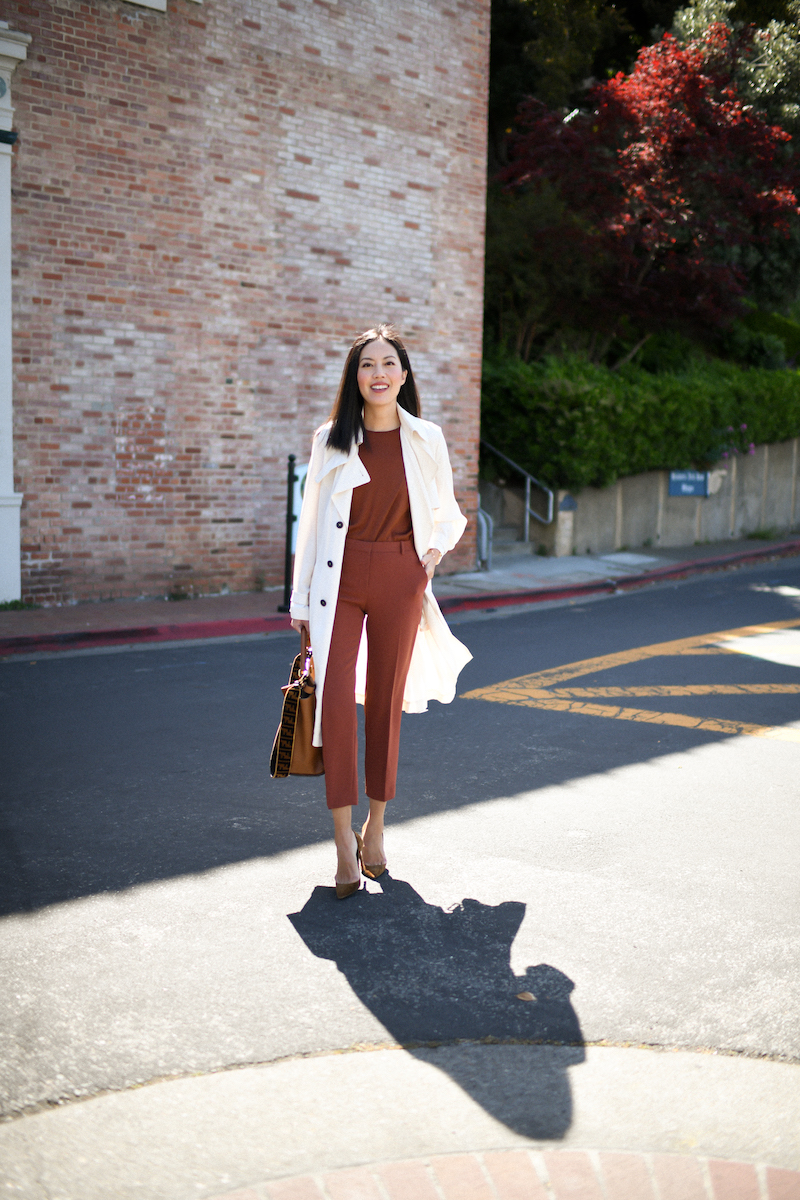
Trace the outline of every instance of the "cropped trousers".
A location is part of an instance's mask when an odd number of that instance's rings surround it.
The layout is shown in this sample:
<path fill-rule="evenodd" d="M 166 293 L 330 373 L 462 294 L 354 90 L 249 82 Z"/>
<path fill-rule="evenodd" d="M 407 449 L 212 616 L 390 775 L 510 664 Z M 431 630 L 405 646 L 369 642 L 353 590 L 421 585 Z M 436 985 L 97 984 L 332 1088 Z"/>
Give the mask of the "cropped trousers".
<path fill-rule="evenodd" d="M 388 801 L 395 795 L 403 696 L 419 623 L 427 575 L 412 541 L 361 542 L 350 539 L 346 541 L 338 598 L 323 694 L 322 729 L 327 805 L 330 809 L 358 805 L 358 756 L 355 681 L 356 663 L 365 617 L 368 653 L 365 705 L 365 757 L 366 795 L 373 800 Z"/>

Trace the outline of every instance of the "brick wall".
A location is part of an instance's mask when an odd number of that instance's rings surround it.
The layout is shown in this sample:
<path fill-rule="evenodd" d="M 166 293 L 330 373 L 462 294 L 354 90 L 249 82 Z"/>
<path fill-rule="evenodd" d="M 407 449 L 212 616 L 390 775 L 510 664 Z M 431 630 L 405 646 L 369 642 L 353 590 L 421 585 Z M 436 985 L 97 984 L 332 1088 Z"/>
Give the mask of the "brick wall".
<path fill-rule="evenodd" d="M 13 183 L 16 489 L 23 492 L 23 595 L 44 603 L 81 598 L 248 589 L 282 579 L 286 454 L 308 452 L 311 431 L 328 415 L 347 346 L 357 331 L 380 320 L 395 320 L 408 340 L 425 416 L 444 425 L 464 511 L 475 517 L 477 485 L 489 0 L 204 0 L 169 0 L 165 15 L 115 0 L 6 1 L 3 15 L 11 27 L 34 35 L 28 58 L 13 78 L 17 131 Z M 475 561 L 473 520 L 450 567 Z"/>

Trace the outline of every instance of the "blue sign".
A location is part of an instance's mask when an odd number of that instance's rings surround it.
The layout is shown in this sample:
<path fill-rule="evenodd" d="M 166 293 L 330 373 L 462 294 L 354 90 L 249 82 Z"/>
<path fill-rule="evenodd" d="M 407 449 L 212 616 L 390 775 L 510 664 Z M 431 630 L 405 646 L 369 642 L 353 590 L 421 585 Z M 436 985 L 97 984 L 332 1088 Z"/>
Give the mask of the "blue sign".
<path fill-rule="evenodd" d="M 693 470 L 672 470 L 669 477 L 669 496 L 700 496 L 704 497 L 708 496 L 708 472 L 701 472 Z"/>

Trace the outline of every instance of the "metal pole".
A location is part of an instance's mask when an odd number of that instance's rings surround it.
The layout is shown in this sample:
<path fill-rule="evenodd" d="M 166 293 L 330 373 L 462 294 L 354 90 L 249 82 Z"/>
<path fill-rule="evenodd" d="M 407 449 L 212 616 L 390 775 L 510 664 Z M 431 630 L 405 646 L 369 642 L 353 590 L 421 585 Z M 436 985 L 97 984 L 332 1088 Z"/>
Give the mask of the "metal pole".
<path fill-rule="evenodd" d="M 288 455 L 287 496 L 284 574 L 284 586 L 283 603 L 278 607 L 278 611 L 286 613 L 290 612 L 291 581 L 292 569 L 292 548 L 293 526 L 295 519 L 293 510 L 295 475 L 294 470 L 296 457 L 293 453 Z"/>
<path fill-rule="evenodd" d="M 529 544 L 530 508 L 531 481 L 530 476 L 526 475 L 525 484 L 525 501 L 524 524 L 524 542 Z"/>

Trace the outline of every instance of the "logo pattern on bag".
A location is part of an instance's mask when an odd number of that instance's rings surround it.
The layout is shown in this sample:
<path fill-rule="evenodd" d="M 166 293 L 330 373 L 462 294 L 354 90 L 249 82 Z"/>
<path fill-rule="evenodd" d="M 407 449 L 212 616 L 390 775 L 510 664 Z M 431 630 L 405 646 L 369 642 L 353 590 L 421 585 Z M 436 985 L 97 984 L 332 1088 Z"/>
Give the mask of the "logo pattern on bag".
<path fill-rule="evenodd" d="M 289 683 L 284 691 L 284 697 L 280 722 L 271 754 L 270 773 L 273 778 L 283 778 L 289 775 L 291 766 L 301 689 L 302 685 L 299 679 L 302 654 L 295 656 L 290 674 Z"/>
<path fill-rule="evenodd" d="M 273 778 L 285 778 L 292 774 L 312 775 L 324 773 L 321 750 L 312 748 L 310 763 L 308 757 L 313 721 L 315 686 L 310 648 L 306 648 L 294 659 L 288 684 L 281 689 L 284 695 L 281 718 L 272 749 L 270 761 L 270 773 Z M 309 743 L 304 748 L 303 739 L 298 747 L 300 760 L 292 771 L 298 727 L 305 730 L 303 737 Z M 310 721 L 301 721 L 300 705 L 302 700 L 311 701 Z M 309 713 L 305 711 L 305 717 L 309 719 Z"/>

